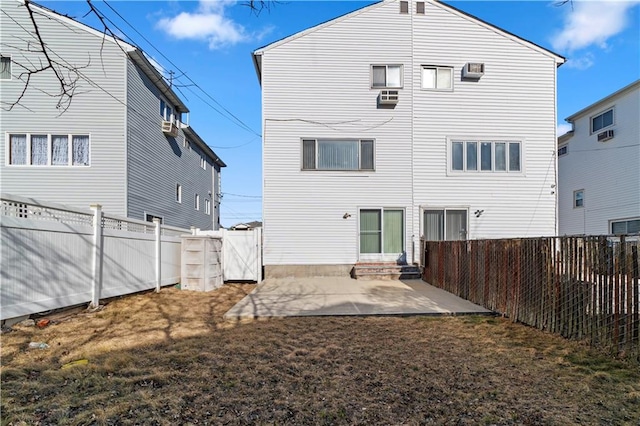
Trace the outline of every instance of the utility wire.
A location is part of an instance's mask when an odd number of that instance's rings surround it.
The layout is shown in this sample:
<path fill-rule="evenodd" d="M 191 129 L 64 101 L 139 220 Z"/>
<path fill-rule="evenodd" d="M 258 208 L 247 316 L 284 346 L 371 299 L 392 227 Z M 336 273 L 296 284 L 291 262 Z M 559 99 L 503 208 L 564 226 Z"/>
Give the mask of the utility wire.
<path fill-rule="evenodd" d="M 228 114 L 228 116 L 223 114 L 217 109 L 212 107 L 215 111 L 245 130 L 261 137 L 259 133 L 255 131 L 238 117 L 232 113 L 219 102 L 190 77 L 187 73 L 182 70 L 169 58 L 152 43 L 113 7 L 105 0 L 102 1 L 110 9 L 132 29 L 170 64 L 177 70 L 185 76 L 188 81 L 201 91 L 212 101 Z M 124 34 L 126 35 L 125 31 L 119 30 Z"/>

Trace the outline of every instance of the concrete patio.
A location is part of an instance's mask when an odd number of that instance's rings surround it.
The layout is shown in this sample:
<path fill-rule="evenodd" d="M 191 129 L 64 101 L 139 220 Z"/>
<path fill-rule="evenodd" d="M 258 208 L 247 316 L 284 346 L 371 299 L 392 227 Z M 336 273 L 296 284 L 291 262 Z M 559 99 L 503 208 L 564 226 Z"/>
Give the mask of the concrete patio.
<path fill-rule="evenodd" d="M 268 317 L 307 316 L 387 315 L 437 315 L 492 314 L 490 311 L 438 288 L 432 286 L 420 280 L 385 281 L 379 280 L 357 280 L 346 277 L 315 277 L 311 278 L 292 278 L 268 279 L 259 284 L 254 291 L 244 298 L 225 314 L 226 319 L 238 319 Z"/>

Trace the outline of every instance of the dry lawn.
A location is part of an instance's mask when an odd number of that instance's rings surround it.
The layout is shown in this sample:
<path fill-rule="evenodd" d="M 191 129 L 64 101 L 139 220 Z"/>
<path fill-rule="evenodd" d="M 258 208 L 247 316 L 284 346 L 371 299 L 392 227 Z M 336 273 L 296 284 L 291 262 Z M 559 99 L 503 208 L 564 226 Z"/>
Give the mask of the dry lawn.
<path fill-rule="evenodd" d="M 112 301 L 101 311 L 61 317 L 46 328 L 22 327 L 2 336 L 2 425 L 101 424 L 422 424 L 473 425 L 483 424 L 640 425 L 640 372 L 638 368 L 594 354 L 579 345 L 497 317 L 349 317 L 295 318 L 237 323 L 224 322 L 221 315 L 254 287 L 250 285 L 229 285 L 207 295 L 167 288 L 160 293 L 139 294 Z M 30 341 L 47 341 L 50 349 L 27 349 Z M 66 363 L 81 359 L 89 360 L 87 364 L 61 369 Z"/>

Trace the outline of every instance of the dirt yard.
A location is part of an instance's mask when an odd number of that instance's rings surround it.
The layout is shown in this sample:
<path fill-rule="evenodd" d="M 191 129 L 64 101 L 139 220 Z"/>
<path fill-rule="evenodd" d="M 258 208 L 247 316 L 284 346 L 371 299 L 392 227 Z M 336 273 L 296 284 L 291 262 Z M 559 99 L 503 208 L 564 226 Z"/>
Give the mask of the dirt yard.
<path fill-rule="evenodd" d="M 294 318 L 236 323 L 225 322 L 221 315 L 254 287 L 250 285 L 229 285 L 207 295 L 167 288 L 160 293 L 140 294 L 111 301 L 100 311 L 59 317 L 46 328 L 20 326 L 2 336 L 2 425 L 132 424 L 157 425 L 196 424 L 318 424 L 575 425 L 640 425 L 640 369 L 597 355 L 576 344 L 500 318 L 484 317 L 360 317 Z M 49 349 L 29 349 L 29 342 L 47 342 Z"/>

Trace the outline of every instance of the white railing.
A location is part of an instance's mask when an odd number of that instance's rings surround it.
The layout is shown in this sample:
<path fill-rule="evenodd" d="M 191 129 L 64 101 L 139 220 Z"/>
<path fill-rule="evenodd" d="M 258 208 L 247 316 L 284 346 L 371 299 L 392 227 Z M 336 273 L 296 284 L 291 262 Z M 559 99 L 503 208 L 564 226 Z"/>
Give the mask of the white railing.
<path fill-rule="evenodd" d="M 101 206 L 95 205 L 86 210 L 2 193 L 0 207 L 0 234 L 1 242 L 0 265 L 2 284 L 0 288 L 0 320 L 88 302 L 96 307 L 101 299 L 155 288 L 158 292 L 161 286 L 178 283 L 180 279 L 180 235 L 189 234 L 190 230 L 116 216 L 103 214 Z"/>

